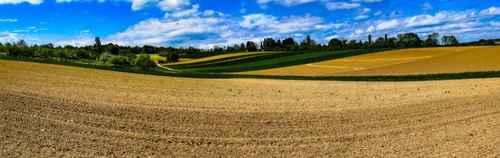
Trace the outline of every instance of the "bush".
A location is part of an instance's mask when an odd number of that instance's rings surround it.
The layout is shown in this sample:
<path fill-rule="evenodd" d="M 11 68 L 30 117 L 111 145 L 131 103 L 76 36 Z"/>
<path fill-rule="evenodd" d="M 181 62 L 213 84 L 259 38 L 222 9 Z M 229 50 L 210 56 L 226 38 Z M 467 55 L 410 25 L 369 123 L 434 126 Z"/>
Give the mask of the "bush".
<path fill-rule="evenodd" d="M 108 52 L 104 52 L 106 53 L 102 53 L 99 59 L 101 61 L 104 63 L 106 63 L 112 56 L 113 55 Z"/>
<path fill-rule="evenodd" d="M 156 63 L 151 59 L 149 55 L 143 54 L 141 55 L 139 55 L 135 60 L 134 65 L 138 66 L 139 67 L 144 70 L 150 70 L 155 68 L 156 67 Z"/>
<path fill-rule="evenodd" d="M 109 64 L 113 65 L 115 67 L 121 68 L 125 67 L 125 68 L 130 66 L 130 64 L 125 57 L 121 56 L 120 56 L 116 55 L 118 56 L 113 56 L 106 62 Z"/>

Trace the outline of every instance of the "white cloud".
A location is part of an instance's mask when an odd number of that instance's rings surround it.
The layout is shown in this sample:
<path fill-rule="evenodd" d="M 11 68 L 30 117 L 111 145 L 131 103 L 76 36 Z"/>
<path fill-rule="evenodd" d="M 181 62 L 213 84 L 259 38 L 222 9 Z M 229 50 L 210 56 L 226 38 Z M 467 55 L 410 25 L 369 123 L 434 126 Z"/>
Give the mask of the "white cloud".
<path fill-rule="evenodd" d="M 247 28 L 260 28 L 261 32 L 272 33 L 280 33 L 284 34 L 289 33 L 300 31 L 308 31 L 317 29 L 321 29 L 325 28 L 317 25 L 323 23 L 323 18 L 314 16 L 307 15 L 303 16 L 297 16 L 283 17 L 279 19 L 276 17 L 270 15 L 260 14 L 250 14 L 252 15 L 243 16 L 243 20 L 238 24 L 242 27 Z"/>
<path fill-rule="evenodd" d="M 243 14 L 246 13 L 246 8 L 245 10 L 244 8 L 239 11 L 239 12 Z"/>
<path fill-rule="evenodd" d="M 59 41 L 55 43 L 54 44 L 58 46 L 63 46 L 67 45 L 78 46 L 78 47 L 83 46 L 93 45 L 95 39 L 90 37 L 86 37 L 84 38 L 68 40 Z"/>
<path fill-rule="evenodd" d="M 318 1 L 319 0 L 257 0 L 257 1 L 261 6 L 265 6 L 265 4 L 272 2 L 283 5 L 288 7 L 302 4 L 307 3 Z"/>
<path fill-rule="evenodd" d="M 211 10 L 206 10 L 205 12 L 204 10 L 203 16 L 213 16 L 215 13 L 215 11 Z"/>
<path fill-rule="evenodd" d="M 378 11 L 374 13 L 374 16 L 377 16 L 382 14 L 382 11 Z"/>
<path fill-rule="evenodd" d="M 32 4 L 33 5 L 38 5 L 42 3 L 44 1 L 42 0 L 0 0 L 0 4 L 15 4 L 26 3 L 24 2 Z"/>
<path fill-rule="evenodd" d="M 363 34 L 365 32 L 363 30 L 359 29 L 358 28 L 355 32 L 355 34 Z"/>
<path fill-rule="evenodd" d="M 371 10 L 370 8 L 364 8 L 362 9 L 361 9 L 358 11 L 360 15 L 361 14 L 366 14 L 372 11 Z"/>
<path fill-rule="evenodd" d="M 190 1 L 191 0 L 164 0 L 160 2 L 156 5 L 163 11 L 177 11 L 189 6 L 191 4 Z M 137 1 L 156 1 L 154 0 L 134 0 L 134 2 Z"/>
<path fill-rule="evenodd" d="M 351 9 L 360 7 L 362 5 L 359 3 L 354 3 L 338 2 L 329 2 L 325 4 L 328 10 L 332 10 L 345 9 Z"/>
<path fill-rule="evenodd" d="M 171 18 L 169 17 L 177 18 L 188 17 L 197 16 L 201 14 L 198 9 L 199 9 L 199 5 L 197 4 L 195 5 L 193 5 L 191 9 L 188 9 L 171 13 L 167 13 L 165 14 L 165 18 Z"/>
<path fill-rule="evenodd" d="M 370 26 L 366 31 L 366 32 L 370 32 L 369 33 L 374 31 L 375 29 L 375 27 L 374 26 Z"/>
<path fill-rule="evenodd" d="M 365 19 L 369 17 L 368 15 L 360 15 L 358 16 L 357 16 L 353 19 L 357 20 L 360 20 Z"/>
<path fill-rule="evenodd" d="M 430 4 L 426 2 L 426 3 L 423 4 L 422 9 L 425 10 L 432 10 L 433 8 Z"/>
<path fill-rule="evenodd" d="M 358 2 L 371 3 L 380 2 L 384 0 L 352 0 L 352 2 Z"/>
<path fill-rule="evenodd" d="M 480 12 L 479 14 L 485 16 L 500 15 L 500 7 L 498 7 L 498 8 L 493 6 Z"/>
<path fill-rule="evenodd" d="M 277 18 L 273 16 L 269 15 L 261 14 L 252 14 L 244 16 L 243 17 L 243 21 L 240 22 L 239 25 L 245 28 L 251 28 L 259 26 L 273 25 L 278 23 Z"/>
<path fill-rule="evenodd" d="M 131 9 L 134 11 L 140 10 L 144 8 L 149 5 L 153 4 L 158 3 L 158 0 L 132 0 L 132 4 Z"/>
<path fill-rule="evenodd" d="M 15 19 L 0 19 L 0 22 L 16 22 L 19 20 Z"/>
<path fill-rule="evenodd" d="M 490 25 L 496 27 L 500 27 L 500 22 L 490 22 Z"/>
<path fill-rule="evenodd" d="M 316 29 L 323 30 L 328 30 L 334 28 L 338 29 L 340 26 L 345 25 L 343 24 L 319 24 L 315 26 Z"/>
<path fill-rule="evenodd" d="M 379 30 L 384 30 L 393 29 L 399 26 L 399 24 L 397 20 L 390 20 L 392 21 L 387 21 L 380 23 L 382 24 L 377 25 L 376 29 Z"/>
<path fill-rule="evenodd" d="M 436 13 L 434 17 L 428 14 L 423 14 L 415 16 L 408 18 L 405 19 L 404 22 L 406 25 L 406 27 L 427 26 L 430 25 L 442 24 L 441 23 L 453 21 L 460 21 L 469 19 L 471 17 L 475 16 L 475 12 L 467 13 L 459 13 L 443 11 L 443 12 Z"/>

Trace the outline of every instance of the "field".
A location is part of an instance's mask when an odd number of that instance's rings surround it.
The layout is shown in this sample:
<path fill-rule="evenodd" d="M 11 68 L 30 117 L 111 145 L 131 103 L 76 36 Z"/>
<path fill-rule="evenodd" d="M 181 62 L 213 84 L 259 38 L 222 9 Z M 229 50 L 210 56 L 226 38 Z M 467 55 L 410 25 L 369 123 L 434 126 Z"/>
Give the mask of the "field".
<path fill-rule="evenodd" d="M 209 157 L 223 156 L 246 157 L 318 157 L 322 156 L 337 157 L 500 157 L 500 121 L 500 82 L 499 78 L 415 82 L 349 82 L 327 81 L 296 81 L 245 79 L 199 79 L 156 76 L 55 65 L 16 61 L 0 60 L 0 157 L 32 157 L 79 156 L 134 157 L 138 156 Z"/>
<path fill-rule="evenodd" d="M 167 67 L 183 71 L 209 73 L 218 73 L 239 72 L 272 69 L 318 62 L 347 57 L 372 53 L 385 50 L 387 49 L 367 49 L 363 50 L 353 50 L 337 51 L 315 52 L 268 52 L 246 53 L 236 53 L 212 56 L 210 57 L 172 64 L 165 65 Z"/>
<path fill-rule="evenodd" d="M 434 48 L 421 48 L 386 51 L 356 56 L 319 62 L 315 62 L 298 65 L 277 68 L 243 72 L 237 72 L 240 74 L 277 75 L 317 76 L 365 76 L 388 75 L 404 75 L 427 74 L 452 73 L 484 71 L 496 71 L 500 70 L 500 47 L 496 46 L 488 47 L 456 47 Z"/>

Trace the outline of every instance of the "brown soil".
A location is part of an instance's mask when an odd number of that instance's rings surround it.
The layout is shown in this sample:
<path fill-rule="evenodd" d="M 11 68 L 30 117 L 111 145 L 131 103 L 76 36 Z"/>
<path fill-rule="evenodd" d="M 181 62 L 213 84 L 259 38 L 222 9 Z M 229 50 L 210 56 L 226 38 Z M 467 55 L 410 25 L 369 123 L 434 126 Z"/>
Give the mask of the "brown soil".
<path fill-rule="evenodd" d="M 54 65 L 0 60 L 0 157 L 104 156 L 109 157 L 149 156 L 208 157 L 222 156 L 245 157 L 268 157 L 272 156 L 313 157 L 323 156 L 336 157 L 500 157 L 500 82 L 499 78 L 420 82 L 335 82 L 240 79 L 193 79 L 153 76 L 87 69 Z"/>

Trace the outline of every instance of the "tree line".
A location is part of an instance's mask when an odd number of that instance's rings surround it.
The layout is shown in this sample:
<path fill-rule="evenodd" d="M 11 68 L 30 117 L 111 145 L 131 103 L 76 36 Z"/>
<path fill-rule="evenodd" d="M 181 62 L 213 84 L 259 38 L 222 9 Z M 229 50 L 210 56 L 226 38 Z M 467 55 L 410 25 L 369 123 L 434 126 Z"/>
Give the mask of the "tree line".
<path fill-rule="evenodd" d="M 53 44 L 37 45 L 30 46 L 23 40 L 11 43 L 0 43 L 0 52 L 6 52 L 10 56 L 43 58 L 70 61 L 84 61 L 95 64 L 99 62 L 102 65 L 109 65 L 126 68 L 131 67 L 139 67 L 143 69 L 153 69 L 156 65 L 147 54 L 159 54 L 160 56 L 167 57 L 167 62 L 177 62 L 182 55 L 199 53 L 204 52 L 244 52 L 267 51 L 318 51 L 379 48 L 404 48 L 427 47 L 473 45 L 496 45 L 500 40 L 495 41 L 491 40 L 481 40 L 478 42 L 473 42 L 461 44 L 453 35 L 440 37 L 439 33 L 434 33 L 430 34 L 423 40 L 415 33 L 407 33 L 399 34 L 395 37 L 388 37 L 388 35 L 374 39 L 370 34 L 365 41 L 333 38 L 326 44 L 319 44 L 308 35 L 307 37 L 300 42 L 296 41 L 291 37 L 283 39 L 265 38 L 259 45 L 252 41 L 223 47 L 215 46 L 211 49 L 206 50 L 192 47 L 185 48 L 161 47 L 157 47 L 150 45 L 145 45 L 141 47 L 120 46 L 112 43 L 102 45 L 98 36 L 95 39 L 94 45 L 80 47 L 76 47 L 69 45 L 63 46 L 54 46 Z"/>

